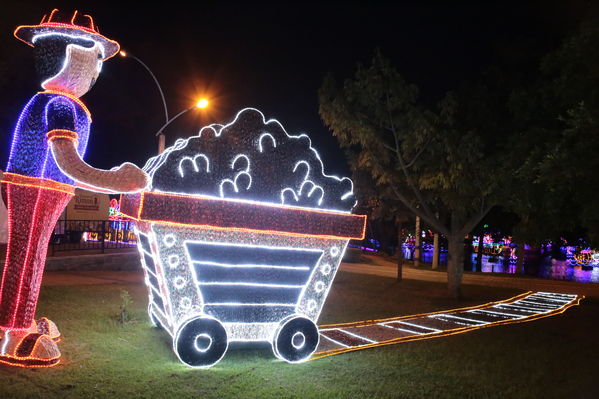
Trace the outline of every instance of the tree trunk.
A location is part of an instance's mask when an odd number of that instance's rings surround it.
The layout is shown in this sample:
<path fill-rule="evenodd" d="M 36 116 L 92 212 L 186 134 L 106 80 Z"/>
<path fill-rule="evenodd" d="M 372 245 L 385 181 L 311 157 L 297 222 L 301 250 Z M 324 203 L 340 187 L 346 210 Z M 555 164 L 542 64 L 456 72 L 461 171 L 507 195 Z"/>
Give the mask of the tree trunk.
<path fill-rule="evenodd" d="M 420 252 L 421 240 L 421 234 L 420 217 L 416 215 L 415 230 L 415 247 L 413 263 L 415 267 L 418 267 L 420 263 L 420 256 L 421 250 Z"/>
<path fill-rule="evenodd" d="M 535 274 L 541 266 L 543 262 L 543 256 L 541 252 L 541 248 L 539 244 L 531 244 L 530 247 L 531 256 L 529 256 L 529 266 L 532 266 L 531 271 Z"/>
<path fill-rule="evenodd" d="M 433 242 L 434 247 L 433 251 L 432 268 L 433 269 L 437 269 L 439 265 L 440 250 L 439 243 L 439 235 L 438 233 L 434 233 Z"/>
<path fill-rule="evenodd" d="M 448 285 L 448 292 L 450 296 L 457 299 L 461 298 L 461 284 L 463 272 L 464 237 L 459 234 L 453 233 L 447 237 L 448 243 L 448 263 L 447 267 Z"/>
<path fill-rule="evenodd" d="M 482 258 L 483 254 L 484 236 L 484 229 L 480 234 L 478 242 L 478 249 L 476 261 L 476 269 L 478 272 L 482 271 Z"/>
<path fill-rule="evenodd" d="M 403 244 L 402 224 L 401 221 L 397 221 L 398 232 L 398 236 L 397 259 L 397 281 L 401 283 L 403 276 L 403 262 L 404 260 L 402 244 Z"/>
<path fill-rule="evenodd" d="M 561 251 L 561 247 L 563 243 L 561 236 L 556 237 L 552 242 L 552 248 L 550 256 L 554 259 L 559 260 L 565 260 L 565 259 Z"/>
<path fill-rule="evenodd" d="M 463 239 L 464 245 L 463 266 L 463 270 L 473 271 L 472 270 L 472 258 L 473 250 L 472 239 L 469 234 L 468 236 L 467 236 Z"/>

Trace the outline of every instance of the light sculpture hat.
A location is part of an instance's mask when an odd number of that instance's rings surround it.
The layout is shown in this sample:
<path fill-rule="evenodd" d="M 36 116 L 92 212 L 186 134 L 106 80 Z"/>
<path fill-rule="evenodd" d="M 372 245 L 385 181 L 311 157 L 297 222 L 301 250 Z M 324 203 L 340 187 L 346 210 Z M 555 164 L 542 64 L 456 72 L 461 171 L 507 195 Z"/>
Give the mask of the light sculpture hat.
<path fill-rule="evenodd" d="M 18 39 L 33 47 L 35 47 L 34 38 L 39 35 L 53 33 L 64 34 L 85 39 L 92 40 L 100 44 L 103 48 L 103 62 L 117 54 L 120 49 L 120 45 L 115 41 L 109 39 L 99 33 L 99 29 L 94 23 L 93 18 L 89 15 L 80 15 L 76 10 L 73 14 L 71 18 L 66 21 L 58 10 L 54 9 L 46 20 L 46 14 L 38 25 L 22 25 L 16 28 L 13 35 Z"/>

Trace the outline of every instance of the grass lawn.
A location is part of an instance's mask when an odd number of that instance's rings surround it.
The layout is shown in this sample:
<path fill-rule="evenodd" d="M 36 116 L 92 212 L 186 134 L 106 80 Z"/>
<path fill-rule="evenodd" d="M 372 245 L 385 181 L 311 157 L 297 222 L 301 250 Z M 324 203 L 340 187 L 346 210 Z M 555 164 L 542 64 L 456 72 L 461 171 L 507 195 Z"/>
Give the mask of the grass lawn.
<path fill-rule="evenodd" d="M 60 346 L 63 353 L 63 363 L 52 369 L 25 369 L 0 366 L 0 398 L 36 397 L 45 398 L 92 398 L 97 397 L 130 398 L 313 398 L 437 397 L 482 398 L 486 397 L 599 398 L 599 346 L 597 330 L 599 326 L 599 297 L 588 298 L 562 315 L 533 322 L 488 328 L 465 334 L 349 353 L 296 365 L 289 365 L 274 359 L 269 345 L 259 348 L 230 348 L 222 361 L 208 370 L 189 369 L 179 363 L 171 348 L 170 335 L 149 325 L 146 314 L 147 303 L 145 286 L 136 284 L 42 287 L 38 314 L 48 316 L 57 323 L 64 336 Z M 461 307 L 509 297 L 520 292 L 511 289 L 464 286 L 465 300 L 447 300 L 445 284 L 407 280 L 398 284 L 393 279 L 339 272 L 321 317 L 320 324 L 384 317 Z M 116 322 L 123 288 L 133 296 L 133 321 L 124 325 Z"/>

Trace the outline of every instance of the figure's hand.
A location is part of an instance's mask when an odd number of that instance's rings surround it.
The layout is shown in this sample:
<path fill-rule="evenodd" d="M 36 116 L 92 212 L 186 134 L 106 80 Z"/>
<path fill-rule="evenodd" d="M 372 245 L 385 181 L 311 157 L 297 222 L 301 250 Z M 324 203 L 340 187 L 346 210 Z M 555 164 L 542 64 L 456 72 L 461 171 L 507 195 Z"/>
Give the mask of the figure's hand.
<path fill-rule="evenodd" d="M 118 167 L 108 171 L 94 168 L 83 161 L 77 152 L 76 146 L 72 140 L 57 138 L 50 142 L 51 149 L 56 162 L 62 171 L 67 175 L 79 183 L 79 185 L 88 189 L 103 192 L 109 191 L 117 193 L 136 192 L 143 190 L 148 184 L 149 180 L 149 176 L 138 167 L 130 163 L 125 163 Z"/>
<path fill-rule="evenodd" d="M 113 177 L 114 178 L 122 181 L 121 185 L 128 187 L 127 191 L 139 191 L 146 187 L 150 180 L 148 175 L 141 169 L 135 165 L 128 162 L 123 164 L 118 167 L 111 169 L 111 172 L 114 172 Z"/>

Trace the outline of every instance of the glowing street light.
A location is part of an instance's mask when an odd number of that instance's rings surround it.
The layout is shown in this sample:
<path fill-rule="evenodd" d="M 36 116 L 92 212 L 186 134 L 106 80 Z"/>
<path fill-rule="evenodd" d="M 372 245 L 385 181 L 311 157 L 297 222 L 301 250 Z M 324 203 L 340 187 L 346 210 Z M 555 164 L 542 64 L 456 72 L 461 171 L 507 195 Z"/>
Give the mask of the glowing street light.
<path fill-rule="evenodd" d="M 196 103 L 196 107 L 202 109 L 208 107 L 209 103 L 209 102 L 206 98 L 202 98 Z"/>

